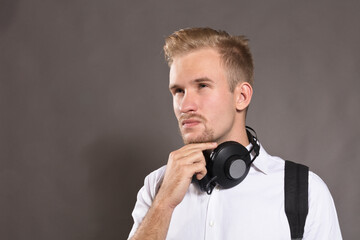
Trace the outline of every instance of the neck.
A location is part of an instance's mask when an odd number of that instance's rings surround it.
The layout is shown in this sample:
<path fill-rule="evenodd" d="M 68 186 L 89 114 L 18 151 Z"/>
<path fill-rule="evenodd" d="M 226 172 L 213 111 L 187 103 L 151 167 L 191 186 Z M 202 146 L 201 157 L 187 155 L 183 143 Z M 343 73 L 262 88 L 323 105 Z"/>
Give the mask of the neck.
<path fill-rule="evenodd" d="M 245 126 L 245 123 L 244 123 L 240 125 L 236 128 L 234 130 L 233 128 L 231 133 L 223 138 L 218 139 L 216 142 L 219 144 L 226 141 L 233 141 L 237 142 L 246 147 L 250 143 L 248 138 Z"/>
<path fill-rule="evenodd" d="M 239 142 L 242 145 L 246 147 L 250 143 L 248 138 L 245 126 L 245 124 L 240 130 L 237 135 L 237 136 L 233 141 Z"/>

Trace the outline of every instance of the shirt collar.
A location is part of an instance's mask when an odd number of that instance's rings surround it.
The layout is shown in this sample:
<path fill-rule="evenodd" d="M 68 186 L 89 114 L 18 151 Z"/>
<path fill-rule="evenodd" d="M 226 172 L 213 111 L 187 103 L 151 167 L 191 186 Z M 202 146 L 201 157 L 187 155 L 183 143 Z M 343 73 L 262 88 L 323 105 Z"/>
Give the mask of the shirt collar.
<path fill-rule="evenodd" d="M 261 172 L 267 175 L 269 172 L 269 168 L 268 163 L 269 165 L 268 156 L 269 156 L 268 154 L 260 143 L 259 142 L 260 147 L 259 154 L 252 164 L 252 167 L 256 168 L 254 169 Z M 252 146 L 251 142 L 246 148 L 249 150 L 247 151 L 251 150 Z M 252 151 L 251 154 L 251 158 L 252 160 L 255 155 L 254 151 Z"/>

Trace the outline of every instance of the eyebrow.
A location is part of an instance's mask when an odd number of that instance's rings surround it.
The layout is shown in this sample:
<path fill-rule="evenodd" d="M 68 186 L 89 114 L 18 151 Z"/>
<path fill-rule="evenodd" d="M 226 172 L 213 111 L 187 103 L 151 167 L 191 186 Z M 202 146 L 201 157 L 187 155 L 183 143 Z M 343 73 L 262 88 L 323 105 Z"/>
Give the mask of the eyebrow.
<path fill-rule="evenodd" d="M 214 81 L 207 77 L 201 77 L 203 78 L 198 78 L 192 81 L 194 83 L 201 83 L 205 82 L 214 83 Z M 170 90 L 180 88 L 180 86 L 176 84 L 171 84 L 169 87 Z"/>
<path fill-rule="evenodd" d="M 204 78 L 199 78 L 194 80 L 195 83 L 199 83 L 206 82 L 214 83 L 214 81 L 207 77 L 202 77 Z"/>

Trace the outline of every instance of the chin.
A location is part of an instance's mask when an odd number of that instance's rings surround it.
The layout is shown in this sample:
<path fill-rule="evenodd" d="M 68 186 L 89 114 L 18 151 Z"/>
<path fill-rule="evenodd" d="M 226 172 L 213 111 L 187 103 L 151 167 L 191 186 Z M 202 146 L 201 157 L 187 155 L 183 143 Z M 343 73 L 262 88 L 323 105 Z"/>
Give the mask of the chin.
<path fill-rule="evenodd" d="M 196 136 L 189 134 L 187 137 L 187 134 L 182 135 L 183 140 L 184 144 L 202 143 L 209 142 L 213 142 L 214 140 L 214 138 L 212 134 L 208 134 L 204 133 Z"/>

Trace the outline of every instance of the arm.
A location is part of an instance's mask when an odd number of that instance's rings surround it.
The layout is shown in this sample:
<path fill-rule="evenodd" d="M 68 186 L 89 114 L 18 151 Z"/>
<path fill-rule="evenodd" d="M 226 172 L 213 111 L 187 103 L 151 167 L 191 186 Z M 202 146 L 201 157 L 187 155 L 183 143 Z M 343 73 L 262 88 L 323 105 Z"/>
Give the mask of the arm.
<path fill-rule="evenodd" d="M 166 237 L 171 218 L 173 212 L 172 208 L 165 207 L 156 197 L 149 210 L 143 220 L 141 224 L 137 230 L 135 234 L 131 239 L 133 240 L 150 239 L 165 239 Z"/>
<path fill-rule="evenodd" d="M 191 182 L 194 173 L 199 180 L 206 175 L 206 163 L 202 151 L 208 149 L 212 149 L 216 147 L 216 143 L 201 143 L 199 144 L 189 144 L 178 150 L 173 152 L 169 156 L 168 163 L 162 184 L 150 208 L 139 227 L 131 239 L 134 240 L 146 239 L 151 240 L 156 240 L 165 239 L 167 234 L 172 214 L 175 208 L 183 199 Z"/>

